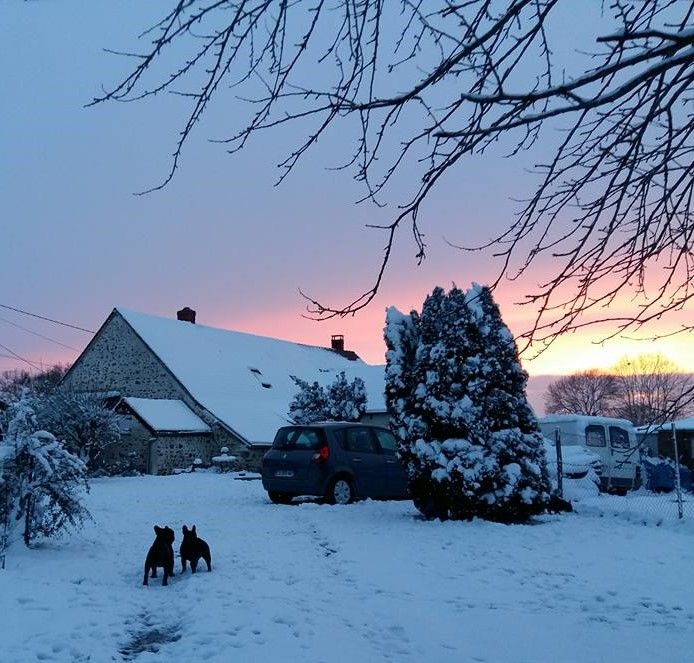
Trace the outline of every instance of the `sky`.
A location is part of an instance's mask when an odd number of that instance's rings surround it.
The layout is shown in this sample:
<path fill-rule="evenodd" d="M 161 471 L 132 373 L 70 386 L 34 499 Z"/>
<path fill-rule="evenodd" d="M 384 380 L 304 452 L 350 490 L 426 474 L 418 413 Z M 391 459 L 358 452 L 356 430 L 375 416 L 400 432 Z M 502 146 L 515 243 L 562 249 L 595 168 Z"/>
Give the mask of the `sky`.
<path fill-rule="evenodd" d="M 185 109 L 180 98 L 164 95 L 144 103 L 85 106 L 104 87 L 126 73 L 129 60 L 104 52 L 104 48 L 133 50 L 138 35 L 164 4 L 121 0 L 10 2 L 0 3 L 0 60 L 4 69 L 0 115 L 0 304 L 96 331 L 115 306 L 171 317 L 185 305 L 197 310 L 199 323 L 325 346 L 333 333 L 345 334 L 346 346 L 371 363 L 384 363 L 383 325 L 386 306 L 417 310 L 435 285 L 464 287 L 493 280 L 500 266 L 486 254 L 462 253 L 448 244 L 483 239 L 509 219 L 529 179 L 518 162 L 495 156 L 468 163 L 448 176 L 422 209 L 420 220 L 428 245 L 427 258 L 418 268 L 415 247 L 406 231 L 400 235 L 380 293 L 368 309 L 353 317 L 318 323 L 304 317 L 306 304 L 298 289 L 331 304 L 342 305 L 369 288 L 380 261 L 384 239 L 381 232 L 364 226 L 392 219 L 394 204 L 382 210 L 368 203 L 354 205 L 363 192 L 346 174 L 326 169 L 351 148 L 339 131 L 332 132 L 283 184 L 276 188 L 277 164 L 297 137 L 289 132 L 262 135 L 234 158 L 206 139 L 222 136 L 237 102 L 227 96 L 195 130 L 176 177 L 165 189 L 142 197 L 132 194 L 159 182 L 165 173 Z M 524 367 L 533 375 L 570 373 L 579 370 L 608 367 L 625 354 L 661 351 L 685 370 L 694 371 L 691 335 L 656 342 L 617 340 L 599 344 L 608 329 L 595 334 L 573 334 L 563 338 L 538 358 L 523 355 Z M 36 366 L 73 361 L 92 335 L 0 308 L 0 370 L 27 367 L 16 355 Z M 507 323 L 515 334 L 526 329 L 535 312 L 518 304 L 530 284 L 504 281 L 494 294 Z M 544 264 L 532 277 L 539 282 L 552 264 Z M 691 308 L 669 325 L 691 317 Z"/>

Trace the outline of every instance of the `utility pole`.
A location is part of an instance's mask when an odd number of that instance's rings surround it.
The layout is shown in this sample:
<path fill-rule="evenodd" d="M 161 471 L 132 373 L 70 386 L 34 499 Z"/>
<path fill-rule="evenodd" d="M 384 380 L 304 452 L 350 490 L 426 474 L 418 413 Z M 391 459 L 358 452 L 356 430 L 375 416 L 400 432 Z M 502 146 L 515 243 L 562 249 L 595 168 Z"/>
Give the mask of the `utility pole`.
<path fill-rule="evenodd" d="M 671 427 L 675 461 L 675 484 L 677 496 L 678 514 L 679 519 L 683 519 L 683 508 L 681 487 L 680 480 L 680 470 L 678 449 L 675 422 L 672 422 Z"/>

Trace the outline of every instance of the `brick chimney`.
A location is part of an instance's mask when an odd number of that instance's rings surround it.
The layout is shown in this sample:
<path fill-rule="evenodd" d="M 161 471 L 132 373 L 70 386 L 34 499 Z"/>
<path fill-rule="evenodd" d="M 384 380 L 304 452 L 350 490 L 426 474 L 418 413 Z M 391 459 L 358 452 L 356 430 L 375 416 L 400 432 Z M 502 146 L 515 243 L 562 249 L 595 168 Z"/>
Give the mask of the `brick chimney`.
<path fill-rule="evenodd" d="M 177 312 L 177 320 L 182 321 L 191 322 L 189 323 L 195 324 L 196 318 L 196 311 L 189 307 L 185 307 Z"/>
<path fill-rule="evenodd" d="M 338 352 L 344 352 L 344 335 L 331 335 L 331 348 L 332 349 Z"/>

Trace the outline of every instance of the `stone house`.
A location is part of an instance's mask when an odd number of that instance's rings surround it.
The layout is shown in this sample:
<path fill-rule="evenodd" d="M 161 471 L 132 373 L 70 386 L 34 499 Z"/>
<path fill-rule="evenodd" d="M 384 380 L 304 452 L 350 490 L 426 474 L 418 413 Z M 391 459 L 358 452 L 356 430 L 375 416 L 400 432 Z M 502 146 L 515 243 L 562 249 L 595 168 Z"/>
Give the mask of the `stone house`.
<path fill-rule="evenodd" d="M 123 416 L 122 443 L 109 453 L 114 464 L 145 472 L 163 474 L 189 466 L 197 459 L 207 466 L 223 446 L 236 457 L 240 468 L 258 470 L 263 453 L 272 442 L 277 428 L 290 422 L 287 415 L 289 404 L 296 391 L 291 375 L 310 382 L 329 383 L 343 370 L 349 380 L 360 377 L 364 380 L 368 398 L 366 420 L 375 423 L 387 423 L 384 396 L 384 367 L 368 365 L 353 352 L 345 350 L 343 337 L 332 337 L 331 347 L 313 346 L 195 324 L 195 312 L 187 308 L 178 312 L 177 320 L 115 308 L 64 377 L 60 387 L 67 390 L 105 394 Z"/>

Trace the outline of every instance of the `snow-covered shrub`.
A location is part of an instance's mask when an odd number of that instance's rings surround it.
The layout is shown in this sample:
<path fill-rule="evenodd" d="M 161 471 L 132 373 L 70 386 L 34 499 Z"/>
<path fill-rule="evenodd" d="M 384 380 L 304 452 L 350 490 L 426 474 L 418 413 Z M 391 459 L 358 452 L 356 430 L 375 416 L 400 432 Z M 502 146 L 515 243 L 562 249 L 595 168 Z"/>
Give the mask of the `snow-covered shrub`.
<path fill-rule="evenodd" d="M 12 524 L 15 503 L 14 496 L 13 484 L 10 480 L 9 471 L 10 446 L 0 441 L 0 569 L 5 569 L 5 562 L 6 550 L 9 543 L 10 532 Z M 8 464 L 5 463 L 7 458 Z"/>
<path fill-rule="evenodd" d="M 411 494 L 417 507 L 428 517 L 463 519 L 476 516 L 506 522 L 522 521 L 544 510 L 550 489 L 542 438 L 525 394 L 527 375 L 520 366 L 515 341 L 504 323 L 488 289 L 474 284 L 466 293 L 454 287 L 448 294 L 438 287 L 425 300 L 421 315 L 406 316 L 392 308 L 388 310 L 385 330 L 386 352 L 386 398 L 399 444 L 399 454 L 407 469 Z"/>
<path fill-rule="evenodd" d="M 350 384 L 344 372 L 340 372 L 335 379 L 326 389 L 327 396 L 326 401 L 329 415 L 328 419 L 338 421 L 358 421 L 365 412 L 367 399 L 365 385 L 362 379 L 357 376 Z"/>
<path fill-rule="evenodd" d="M 37 411 L 38 421 L 41 427 L 49 430 L 66 445 L 68 451 L 78 456 L 92 472 L 100 470 L 109 474 L 109 470 L 122 471 L 122 468 L 107 468 L 103 461 L 103 452 L 111 446 L 119 443 L 121 438 L 118 416 L 113 409 L 104 405 L 103 397 L 97 394 L 70 392 L 60 390 L 41 400 Z"/>
<path fill-rule="evenodd" d="M 289 408 L 289 416 L 296 424 L 306 424 L 318 421 L 323 421 L 327 419 L 328 415 L 328 410 L 325 389 L 317 382 L 309 383 L 295 376 L 290 377 L 298 387 L 298 391 L 291 402 Z"/>
<path fill-rule="evenodd" d="M 67 527 L 81 525 L 89 515 L 81 500 L 83 493 L 88 491 L 86 465 L 49 432 L 38 429 L 36 410 L 36 399 L 27 392 L 10 408 L 11 414 L 6 437 L 3 441 L 3 485 L 7 487 L 6 513 L 12 520 L 23 523 L 23 539 L 28 546 L 39 536 L 50 537 Z"/>
<path fill-rule="evenodd" d="M 289 406 L 289 416 L 296 424 L 308 424 L 319 421 L 358 421 L 365 411 L 367 398 L 364 382 L 361 378 L 355 378 L 352 382 L 348 382 L 344 371 L 339 373 L 331 384 L 325 387 L 316 382 L 309 383 L 295 376 L 290 376 L 299 389 Z"/>

